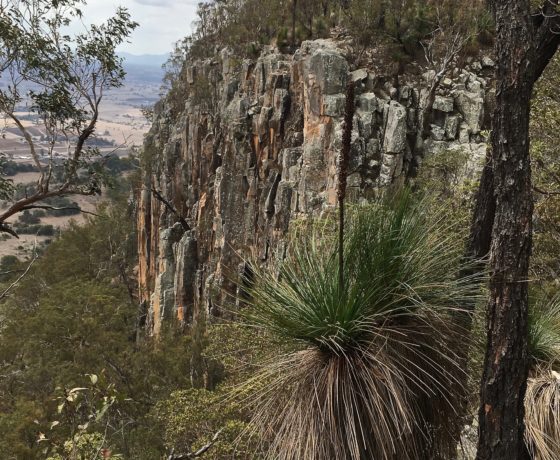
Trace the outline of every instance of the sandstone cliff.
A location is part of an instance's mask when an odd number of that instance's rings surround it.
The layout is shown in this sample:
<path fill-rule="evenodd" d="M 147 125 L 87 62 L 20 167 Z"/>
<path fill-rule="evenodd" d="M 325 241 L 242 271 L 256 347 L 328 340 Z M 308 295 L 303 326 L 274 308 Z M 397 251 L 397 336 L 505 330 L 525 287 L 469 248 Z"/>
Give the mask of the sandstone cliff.
<path fill-rule="evenodd" d="M 454 69 L 442 83 L 429 113 L 426 109 L 427 95 L 433 72 L 418 72 L 397 78 L 367 69 L 352 70 L 344 47 L 329 39 L 304 42 L 295 55 L 285 55 L 272 48 L 265 49 L 257 60 L 239 60 L 225 50 L 215 60 L 187 63 L 180 81 L 181 91 L 163 100 L 156 108 L 154 123 L 145 143 L 144 187 L 139 197 L 138 214 L 139 244 L 139 291 L 146 312 L 149 332 L 157 335 L 164 320 L 172 318 L 188 322 L 200 312 L 216 315 L 224 314 L 227 293 L 235 294 L 235 285 L 229 280 L 244 269 L 243 258 L 253 254 L 267 264 L 285 254 L 284 237 L 293 221 L 335 205 L 337 155 L 340 147 L 345 87 L 349 78 L 357 82 L 357 107 L 347 197 L 355 201 L 372 196 L 379 189 L 413 174 L 425 156 L 442 151 L 451 156 L 462 150 L 469 151 L 474 165 L 484 155 L 486 147 L 481 131 L 488 128 L 489 77 L 493 64 L 489 58 L 474 60 L 464 69 Z M 419 126 L 426 115 L 430 121 L 429 132 Z"/>

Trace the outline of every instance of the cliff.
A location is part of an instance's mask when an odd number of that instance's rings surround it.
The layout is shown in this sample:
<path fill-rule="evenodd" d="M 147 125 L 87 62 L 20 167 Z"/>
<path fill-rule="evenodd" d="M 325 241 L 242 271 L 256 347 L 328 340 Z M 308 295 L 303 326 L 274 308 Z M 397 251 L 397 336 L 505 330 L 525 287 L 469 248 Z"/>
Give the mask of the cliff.
<path fill-rule="evenodd" d="M 489 128 L 490 77 L 493 64 L 489 58 L 474 59 L 462 69 L 454 69 L 439 85 L 433 105 L 428 102 L 428 89 L 436 73 L 418 71 L 396 77 L 376 69 L 352 69 L 351 56 L 342 44 L 331 40 L 306 41 L 294 55 L 281 54 L 275 48 L 266 48 L 256 60 L 240 60 L 224 50 L 216 59 L 186 63 L 179 84 L 180 90 L 169 95 L 156 106 L 153 126 L 144 144 L 144 187 L 140 194 L 138 207 L 139 251 L 139 289 L 149 332 L 157 335 L 166 319 L 174 318 L 187 323 L 201 312 L 219 316 L 227 313 L 226 296 L 237 293 L 232 278 L 246 269 L 243 259 L 255 255 L 264 263 L 271 263 L 285 254 L 285 236 L 295 219 L 316 214 L 336 204 L 336 163 L 342 135 L 342 120 L 347 80 L 356 81 L 357 95 L 348 194 L 350 200 L 366 199 L 382 188 L 413 175 L 424 157 L 441 151 L 451 155 L 467 150 L 473 166 L 485 155 L 486 147 L 481 131 Z M 426 130 L 421 127 L 426 117 L 430 121 Z"/>

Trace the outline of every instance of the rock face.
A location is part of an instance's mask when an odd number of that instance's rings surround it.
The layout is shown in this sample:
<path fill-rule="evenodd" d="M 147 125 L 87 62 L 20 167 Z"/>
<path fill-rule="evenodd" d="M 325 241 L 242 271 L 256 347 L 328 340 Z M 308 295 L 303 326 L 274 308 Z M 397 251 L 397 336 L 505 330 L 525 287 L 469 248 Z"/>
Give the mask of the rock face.
<path fill-rule="evenodd" d="M 191 63 L 186 67 L 181 82 L 181 94 L 166 98 L 156 106 L 154 124 L 144 143 L 144 187 L 138 196 L 139 260 L 139 283 L 140 297 L 145 307 L 149 332 L 157 335 L 164 320 L 174 318 L 188 323 L 201 312 L 224 316 L 234 303 L 227 294 L 236 294 L 235 278 L 246 269 L 243 261 L 251 257 L 271 264 L 285 254 L 285 237 L 293 220 L 322 212 L 336 203 L 336 164 L 342 136 L 342 119 L 345 101 L 344 91 L 348 80 L 356 82 L 357 97 L 348 193 L 350 200 L 368 199 L 380 188 L 405 179 L 421 162 L 422 156 L 444 151 L 451 155 L 459 149 L 468 149 L 474 157 L 484 155 L 485 148 L 480 133 L 485 127 L 485 101 L 488 95 L 486 80 L 466 70 L 456 70 L 440 89 L 431 109 L 431 135 L 423 140 L 417 121 L 426 110 L 421 101 L 429 82 L 415 75 L 395 88 L 391 78 L 372 74 L 365 69 L 351 71 L 346 55 L 331 39 L 305 42 L 294 55 L 285 55 L 272 48 L 266 49 L 257 60 L 239 60 L 224 50 L 216 59 Z"/>

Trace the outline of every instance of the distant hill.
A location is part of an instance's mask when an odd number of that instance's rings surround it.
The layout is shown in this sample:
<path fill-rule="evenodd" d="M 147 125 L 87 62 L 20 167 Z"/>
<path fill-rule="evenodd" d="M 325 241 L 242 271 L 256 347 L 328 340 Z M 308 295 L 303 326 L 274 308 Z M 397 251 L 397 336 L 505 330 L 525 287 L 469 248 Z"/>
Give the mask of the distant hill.
<path fill-rule="evenodd" d="M 123 52 L 118 54 L 124 59 L 124 67 L 127 74 L 126 80 L 130 83 L 161 83 L 164 73 L 162 66 L 167 60 L 170 54 L 154 55 L 135 55 Z"/>
<path fill-rule="evenodd" d="M 135 55 L 123 52 L 118 55 L 124 59 L 124 68 L 127 74 L 126 79 L 126 83 L 137 84 L 147 83 L 150 84 L 160 84 L 162 80 L 164 73 L 162 66 L 168 59 L 169 54 L 155 55 Z M 0 75 L 0 87 L 7 86 L 9 81 L 7 75 Z M 36 85 L 29 83 L 25 83 L 21 86 L 24 92 L 28 90 L 36 88 Z"/>
<path fill-rule="evenodd" d="M 167 60 L 169 57 L 169 53 L 158 55 L 146 54 L 140 55 L 136 55 L 124 52 L 120 52 L 119 56 L 125 59 L 125 65 L 141 66 L 152 67 L 156 67 L 160 68 Z"/>

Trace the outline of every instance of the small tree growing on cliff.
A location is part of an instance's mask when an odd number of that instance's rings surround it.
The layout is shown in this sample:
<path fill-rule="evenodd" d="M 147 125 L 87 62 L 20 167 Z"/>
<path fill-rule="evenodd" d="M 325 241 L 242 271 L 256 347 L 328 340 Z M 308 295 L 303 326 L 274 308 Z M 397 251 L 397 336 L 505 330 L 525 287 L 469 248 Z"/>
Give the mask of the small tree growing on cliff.
<path fill-rule="evenodd" d="M 126 8 L 118 8 L 114 16 L 101 25 L 92 25 L 73 37 L 68 34 L 67 28 L 75 21 L 81 21 L 83 0 L 0 0 L 0 75 L 8 84 L 0 90 L 0 111 L 9 126 L 15 126 L 25 141 L 33 162 L 40 175 L 33 190 L 21 199 L 14 198 L 12 183 L 0 176 L 1 197 L 9 203 L 8 208 L 0 212 L 0 230 L 17 236 L 7 223 L 8 219 L 19 212 L 40 206 L 40 202 L 50 197 L 76 194 L 87 195 L 98 194 L 104 182 L 103 157 L 97 148 L 88 145 L 88 141 L 93 137 L 100 114 L 100 104 L 109 89 L 121 86 L 125 75 L 120 58 L 115 54 L 116 47 L 124 42 L 138 24 L 132 21 Z M 26 111 L 35 114 L 45 130 L 46 140 L 38 142 L 24 119 Z M 56 147 L 62 145 L 67 149 L 61 160 L 57 159 Z M 62 180 L 56 181 L 56 168 L 63 171 Z"/>

